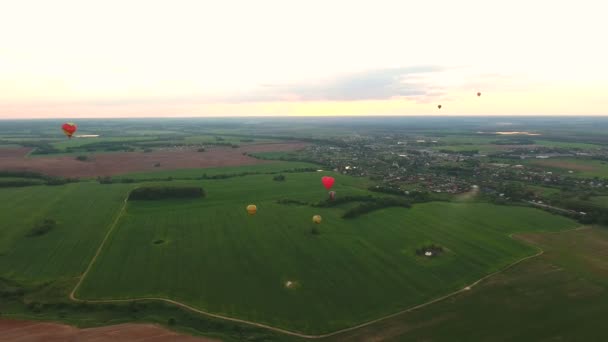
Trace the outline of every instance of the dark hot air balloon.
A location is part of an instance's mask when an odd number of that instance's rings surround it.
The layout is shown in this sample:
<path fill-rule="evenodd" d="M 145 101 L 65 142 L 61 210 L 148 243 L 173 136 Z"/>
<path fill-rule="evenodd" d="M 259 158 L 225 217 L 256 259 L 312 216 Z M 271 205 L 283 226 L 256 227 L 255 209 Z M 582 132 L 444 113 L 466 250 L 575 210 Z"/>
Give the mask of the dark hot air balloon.
<path fill-rule="evenodd" d="M 439 110 L 440 109 L 442 108 L 442 105 L 439 105 L 437 106 Z"/>
<path fill-rule="evenodd" d="M 478 97 L 481 96 L 481 92 L 477 92 L 477 95 Z"/>

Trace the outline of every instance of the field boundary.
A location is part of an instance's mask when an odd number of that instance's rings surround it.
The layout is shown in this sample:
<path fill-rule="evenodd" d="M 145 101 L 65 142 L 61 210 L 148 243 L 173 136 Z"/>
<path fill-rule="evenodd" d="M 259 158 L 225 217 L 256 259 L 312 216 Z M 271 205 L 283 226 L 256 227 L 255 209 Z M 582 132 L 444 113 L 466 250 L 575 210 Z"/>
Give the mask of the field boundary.
<path fill-rule="evenodd" d="M 316 335 L 311 335 L 283 329 L 264 324 L 208 312 L 180 302 L 170 299 L 158 297 L 147 297 L 123 299 L 110 299 L 88 300 L 76 298 L 75 294 L 95 262 L 106 242 L 124 213 L 129 195 L 127 194 L 122 207 L 120 211 L 97 250 L 96 253 L 69 296 L 72 301 L 87 303 L 112 303 L 142 301 L 159 301 L 169 303 L 190 311 L 210 317 L 257 327 L 284 334 L 307 339 L 318 339 L 330 337 L 362 328 L 406 313 L 411 312 L 471 290 L 474 286 L 491 277 L 507 270 L 525 261 L 542 255 L 545 251 L 540 247 L 526 242 L 520 239 L 516 239 L 536 248 L 538 252 L 513 262 L 499 270 L 484 276 L 471 284 L 463 288 L 434 299 L 376 319 L 353 326 L 328 333 Z M 566 232 L 592 228 L 588 226 L 580 226 L 576 228 L 554 232 L 541 232 L 546 234 Z M 512 233 L 507 236 L 513 240 L 515 234 L 525 234 L 523 233 Z"/>

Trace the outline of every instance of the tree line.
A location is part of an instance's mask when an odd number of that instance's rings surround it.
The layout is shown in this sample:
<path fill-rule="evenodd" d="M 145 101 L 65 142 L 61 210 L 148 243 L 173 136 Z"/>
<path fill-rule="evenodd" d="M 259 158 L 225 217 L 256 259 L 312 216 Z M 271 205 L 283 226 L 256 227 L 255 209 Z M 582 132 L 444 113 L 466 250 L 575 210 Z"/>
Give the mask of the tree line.
<path fill-rule="evenodd" d="M 147 187 L 142 187 L 132 190 L 129 195 L 129 200 L 158 200 L 174 198 L 199 198 L 207 196 L 204 189 L 200 187 L 178 187 L 156 186 L 149 186 Z"/>

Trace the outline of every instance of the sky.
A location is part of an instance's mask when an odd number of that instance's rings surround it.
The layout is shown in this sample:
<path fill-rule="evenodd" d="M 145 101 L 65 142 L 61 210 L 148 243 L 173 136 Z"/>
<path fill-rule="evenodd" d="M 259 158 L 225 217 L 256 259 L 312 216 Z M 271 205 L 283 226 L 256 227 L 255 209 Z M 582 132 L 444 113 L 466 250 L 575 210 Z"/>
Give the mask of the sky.
<path fill-rule="evenodd" d="M 540 0 L 414 0 L 311 0 L 135 1 L 0 0 L 0 119 L 25 118 L 243 116 L 402 115 L 608 115 L 608 56 L 606 6 L 603 0 L 552 1 Z"/>

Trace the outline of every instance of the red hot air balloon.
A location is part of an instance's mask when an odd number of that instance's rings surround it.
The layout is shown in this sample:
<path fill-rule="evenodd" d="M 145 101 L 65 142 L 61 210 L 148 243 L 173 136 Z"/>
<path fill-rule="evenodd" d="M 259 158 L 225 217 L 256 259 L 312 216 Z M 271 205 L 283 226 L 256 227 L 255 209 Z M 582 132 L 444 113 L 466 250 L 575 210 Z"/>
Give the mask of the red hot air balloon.
<path fill-rule="evenodd" d="M 62 129 L 64 133 L 67 137 L 71 139 L 72 135 L 76 132 L 77 128 L 77 126 L 73 123 L 65 123 L 62 125 Z"/>
<path fill-rule="evenodd" d="M 442 105 L 439 105 L 437 106 L 439 110 L 440 109 L 442 108 Z"/>
<path fill-rule="evenodd" d="M 322 177 L 322 182 L 324 186 L 327 190 L 330 190 L 333 185 L 335 181 L 336 180 L 332 177 L 331 177 L 326 176 Z"/>

